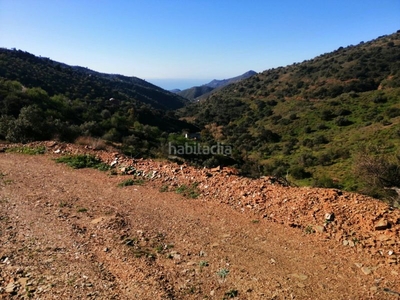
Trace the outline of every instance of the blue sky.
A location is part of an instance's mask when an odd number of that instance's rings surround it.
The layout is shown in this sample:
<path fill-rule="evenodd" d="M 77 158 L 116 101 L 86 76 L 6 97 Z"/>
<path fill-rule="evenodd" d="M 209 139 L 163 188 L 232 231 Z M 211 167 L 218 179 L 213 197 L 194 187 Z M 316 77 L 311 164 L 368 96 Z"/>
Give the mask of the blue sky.
<path fill-rule="evenodd" d="M 382 35 L 392 33 L 400 29 L 400 0 L 312 0 L 308 1 L 284 0 L 136 0 L 0 0 L 0 47 L 15 48 L 72 65 L 84 66 L 97 71 L 138 77 L 154 83 L 166 89 L 185 88 L 206 83 L 213 79 L 223 79 L 239 75 L 251 69 L 257 72 L 302 61 L 336 49 L 341 46 L 355 45 L 362 41 L 367 41 Z"/>

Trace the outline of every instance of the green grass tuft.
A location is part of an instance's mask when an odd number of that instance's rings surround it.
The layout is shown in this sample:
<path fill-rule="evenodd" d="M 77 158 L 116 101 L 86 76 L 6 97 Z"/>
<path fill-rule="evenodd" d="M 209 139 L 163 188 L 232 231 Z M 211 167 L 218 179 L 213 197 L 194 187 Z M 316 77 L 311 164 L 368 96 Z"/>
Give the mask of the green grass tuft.
<path fill-rule="evenodd" d="M 36 155 L 43 154 L 47 151 L 46 150 L 45 146 L 30 147 L 28 146 L 23 146 L 19 147 L 14 147 L 6 149 L 5 152 L 10 153 L 18 153 L 30 155 Z"/>
<path fill-rule="evenodd" d="M 186 197 L 189 198 L 193 199 L 197 198 L 200 194 L 200 190 L 198 188 L 198 183 L 194 183 L 189 186 L 185 185 L 183 185 L 179 186 L 175 191 L 177 192 L 175 193 L 181 194 Z"/>
<path fill-rule="evenodd" d="M 118 187 L 122 187 L 136 185 L 142 185 L 144 184 L 144 180 L 142 179 L 132 180 L 134 179 L 130 178 L 128 179 L 123 181 L 118 184 Z"/>
<path fill-rule="evenodd" d="M 60 157 L 55 160 L 58 163 L 64 163 L 71 167 L 75 169 L 88 168 L 92 168 L 97 169 L 102 171 L 106 171 L 110 169 L 111 167 L 104 163 L 99 159 L 92 155 L 85 154 L 83 155 L 69 155 Z"/>

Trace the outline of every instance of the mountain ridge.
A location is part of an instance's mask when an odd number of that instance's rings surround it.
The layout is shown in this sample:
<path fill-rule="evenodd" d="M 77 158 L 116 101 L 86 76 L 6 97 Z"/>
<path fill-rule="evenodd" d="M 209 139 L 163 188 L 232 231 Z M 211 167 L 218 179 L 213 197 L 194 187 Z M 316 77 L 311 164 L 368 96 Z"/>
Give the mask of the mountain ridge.
<path fill-rule="evenodd" d="M 220 80 L 214 79 L 208 83 L 204 84 L 200 86 L 195 86 L 188 89 L 178 91 L 177 94 L 187 99 L 192 100 L 198 100 L 205 97 L 218 90 L 233 83 L 235 83 L 248 78 L 258 73 L 252 70 L 250 70 L 240 75 L 231 78 L 225 79 Z"/>
<path fill-rule="evenodd" d="M 98 72 L 81 66 L 73 66 L 44 57 L 39 57 L 26 51 L 0 48 L 0 76 L 12 80 L 17 80 L 28 87 L 35 87 L 39 86 L 45 90 L 51 96 L 57 94 L 64 94 L 68 92 L 72 98 L 85 98 L 83 97 L 95 98 L 100 97 L 109 99 L 114 98 L 120 100 L 134 99 L 139 103 L 143 103 L 148 104 L 157 109 L 176 109 L 182 107 L 186 104 L 187 100 L 179 96 L 135 76 L 126 76 L 118 74 L 110 74 Z"/>
<path fill-rule="evenodd" d="M 340 47 L 332 52 L 323 54 L 309 60 L 287 66 L 270 69 L 222 89 L 197 102 L 192 103 L 180 110 L 180 115 L 203 129 L 202 137 L 210 143 L 223 143 L 231 145 L 233 149 L 233 158 L 241 161 L 242 171 L 251 176 L 274 175 L 283 177 L 298 185 L 309 185 L 338 188 L 364 193 L 381 198 L 392 199 L 396 197 L 395 193 L 384 190 L 387 185 L 400 187 L 400 182 L 396 176 L 389 179 L 366 182 L 374 177 L 361 168 L 367 161 L 374 162 L 381 171 L 387 168 L 399 169 L 400 163 L 396 150 L 400 148 L 399 137 L 400 129 L 400 31 L 355 45 Z M 383 177 L 392 175 L 385 173 Z"/>

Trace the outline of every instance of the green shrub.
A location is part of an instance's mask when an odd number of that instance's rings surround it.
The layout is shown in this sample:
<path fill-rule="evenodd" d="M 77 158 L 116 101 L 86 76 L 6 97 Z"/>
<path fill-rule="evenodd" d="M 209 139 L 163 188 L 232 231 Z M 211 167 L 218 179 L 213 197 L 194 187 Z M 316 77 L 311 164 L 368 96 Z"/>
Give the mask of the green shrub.
<path fill-rule="evenodd" d="M 60 157 L 55 160 L 58 163 L 64 163 L 71 167 L 75 169 L 86 168 L 92 168 L 97 169 L 102 171 L 106 171 L 110 169 L 110 168 L 111 167 L 104 163 L 99 159 L 92 155 L 85 154 L 83 155 L 69 155 Z"/>
<path fill-rule="evenodd" d="M 291 175 L 293 178 L 298 179 L 302 179 L 311 177 L 312 175 L 311 173 L 306 171 L 304 167 L 299 166 L 295 166 L 289 169 L 290 176 Z"/>
<path fill-rule="evenodd" d="M 200 192 L 197 186 L 198 186 L 198 183 L 194 183 L 189 186 L 185 185 L 183 185 L 179 186 L 176 190 L 176 193 L 181 194 L 186 197 L 191 198 L 193 199 L 198 197 L 200 194 Z"/>
<path fill-rule="evenodd" d="M 131 178 L 128 179 L 123 181 L 118 184 L 119 187 L 122 187 L 136 185 L 143 185 L 144 181 L 145 180 L 140 179 L 134 180 Z"/>
<path fill-rule="evenodd" d="M 30 155 L 34 155 L 43 154 L 47 151 L 46 150 L 45 146 L 30 147 L 28 146 L 24 146 L 20 147 L 14 147 L 6 149 L 6 152 L 13 153 L 20 153 Z"/>
<path fill-rule="evenodd" d="M 321 176 L 323 177 L 315 178 L 313 184 L 314 187 L 329 188 L 340 188 L 339 184 L 333 180 L 333 179 L 326 175 Z"/>

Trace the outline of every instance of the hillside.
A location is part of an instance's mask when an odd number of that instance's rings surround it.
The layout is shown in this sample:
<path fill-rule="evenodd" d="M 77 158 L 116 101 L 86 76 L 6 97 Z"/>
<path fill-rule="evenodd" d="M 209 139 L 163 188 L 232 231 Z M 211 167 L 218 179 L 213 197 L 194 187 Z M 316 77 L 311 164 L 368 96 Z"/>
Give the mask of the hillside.
<path fill-rule="evenodd" d="M 334 51 L 304 62 L 265 71 L 246 80 L 231 85 L 213 94 L 203 101 L 189 105 L 181 111 L 181 115 L 203 129 L 202 134 L 204 141 L 210 143 L 222 142 L 233 146 L 233 157 L 241 163 L 242 171 L 252 176 L 257 176 L 265 174 L 285 177 L 300 185 L 310 185 L 343 188 L 349 190 L 368 193 L 377 197 L 389 197 L 397 195 L 382 188 L 385 184 L 400 186 L 399 179 L 372 185 L 361 178 L 362 173 L 359 168 L 368 159 L 384 156 L 385 163 L 392 166 L 394 171 L 400 164 L 400 158 L 395 156 L 399 148 L 400 120 L 400 31 L 371 41 L 340 48 Z M 387 176 L 400 177 L 381 173 L 383 177 Z"/>
<path fill-rule="evenodd" d="M 243 74 L 232 78 L 220 80 L 215 79 L 208 83 L 201 86 L 197 86 L 177 92 L 177 94 L 187 99 L 192 100 L 198 100 L 209 95 L 214 92 L 230 84 L 239 82 L 252 76 L 258 73 L 253 71 L 249 71 Z"/>
<path fill-rule="evenodd" d="M 183 90 L 178 92 L 177 94 L 187 99 L 192 101 L 199 97 L 210 92 L 214 90 L 214 88 L 204 85 L 200 86 L 198 86 Z"/>
<path fill-rule="evenodd" d="M 130 77 L 114 74 L 110 74 L 100 73 L 83 67 L 75 66 L 70 66 L 60 62 L 54 61 L 48 58 L 38 57 L 30 53 L 19 50 L 12 50 L 0 48 L 0 77 L 18 81 L 27 87 L 40 87 L 44 90 L 51 96 L 59 94 L 63 94 L 72 99 L 94 99 L 98 98 L 107 99 L 114 98 L 120 101 L 124 101 L 128 100 L 137 104 L 148 104 L 157 109 L 176 109 L 184 106 L 187 100 L 136 77 Z"/>
<path fill-rule="evenodd" d="M 399 237 L 400 213 L 381 202 L 364 196 L 328 189 L 295 188 L 283 186 L 273 178 L 251 179 L 238 177 L 226 169 L 211 171 L 166 162 L 128 158 L 110 147 L 106 152 L 64 143 L 46 142 L 26 145 L 0 145 L 1 180 L 0 185 L 1 244 L 0 255 L 3 267 L 0 271 L 0 295 L 6 299 L 32 298 L 51 299 L 60 297 L 71 299 L 229 299 L 397 299 L 400 294 L 399 277 Z M 101 160 L 104 172 L 87 168 L 82 163 L 77 170 L 58 162 L 91 156 Z"/>
<path fill-rule="evenodd" d="M 170 134 L 181 135 L 183 131 L 196 131 L 197 127 L 177 118 L 172 108 L 182 107 L 187 100 L 137 78 L 99 73 L 82 67 L 73 67 L 21 51 L 0 49 L 0 139 L 15 142 L 28 142 L 39 140 L 58 139 L 64 141 L 74 141 L 78 139 L 83 143 L 97 147 L 103 147 L 107 143 L 113 143 L 131 155 L 144 157 L 167 156 L 166 149 Z"/>

